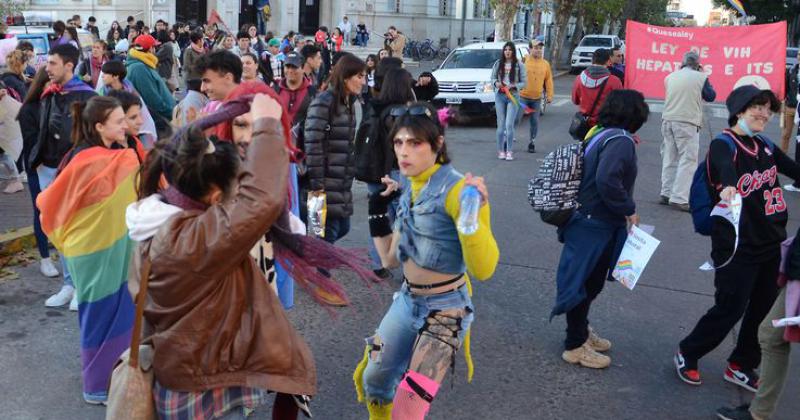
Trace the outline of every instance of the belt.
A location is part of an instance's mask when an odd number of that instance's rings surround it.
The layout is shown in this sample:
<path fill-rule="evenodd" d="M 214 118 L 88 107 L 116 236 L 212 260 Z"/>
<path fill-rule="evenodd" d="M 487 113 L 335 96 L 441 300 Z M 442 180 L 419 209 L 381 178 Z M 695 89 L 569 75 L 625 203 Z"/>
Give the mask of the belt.
<path fill-rule="evenodd" d="M 463 272 L 457 276 L 449 280 L 441 282 L 430 284 L 426 284 L 424 285 L 411 283 L 405 276 L 403 280 L 408 287 L 414 289 L 430 290 L 456 283 L 456 282 L 460 281 L 464 276 Z"/>

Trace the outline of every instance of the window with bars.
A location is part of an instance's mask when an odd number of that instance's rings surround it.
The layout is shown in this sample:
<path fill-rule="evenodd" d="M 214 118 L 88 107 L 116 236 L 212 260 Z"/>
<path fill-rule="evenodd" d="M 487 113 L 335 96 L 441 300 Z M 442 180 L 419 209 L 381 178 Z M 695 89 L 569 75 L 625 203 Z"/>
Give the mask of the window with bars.
<path fill-rule="evenodd" d="M 488 18 L 492 18 L 492 8 L 490 0 L 473 0 L 473 18 L 477 19 Z"/>
<path fill-rule="evenodd" d="M 396 13 L 400 13 L 401 5 L 401 0 L 387 0 L 387 9 L 389 12 Z"/>
<path fill-rule="evenodd" d="M 452 0 L 439 0 L 439 15 L 442 16 L 449 16 L 452 8 Z"/>

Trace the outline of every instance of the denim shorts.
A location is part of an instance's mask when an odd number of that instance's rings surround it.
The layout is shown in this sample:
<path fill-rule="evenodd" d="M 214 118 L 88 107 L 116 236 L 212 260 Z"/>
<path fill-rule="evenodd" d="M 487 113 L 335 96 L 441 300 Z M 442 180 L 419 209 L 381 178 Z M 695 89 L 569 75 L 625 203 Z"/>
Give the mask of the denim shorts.
<path fill-rule="evenodd" d="M 380 324 L 374 336 L 367 338 L 367 345 L 372 345 L 379 341 L 382 346 L 377 356 L 370 355 L 364 375 L 364 389 L 368 400 L 386 403 L 393 401 L 396 388 L 410 363 L 417 337 L 426 320 L 431 312 L 449 309 L 466 309 L 466 313 L 461 322 L 461 328 L 458 332 L 459 347 L 474 318 L 474 309 L 465 284 L 450 292 L 427 296 L 412 294 L 405 283 L 400 290 L 394 294 L 392 304 Z"/>

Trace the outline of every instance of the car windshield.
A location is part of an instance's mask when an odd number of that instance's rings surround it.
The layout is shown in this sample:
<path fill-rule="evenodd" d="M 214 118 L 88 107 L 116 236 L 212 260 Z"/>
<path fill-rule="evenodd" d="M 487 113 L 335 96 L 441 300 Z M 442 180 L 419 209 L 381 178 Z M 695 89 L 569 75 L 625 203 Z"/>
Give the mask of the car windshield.
<path fill-rule="evenodd" d="M 40 55 L 46 55 L 46 46 L 44 38 L 40 37 L 18 37 L 18 39 L 30 42 L 34 48 L 35 54 Z"/>
<path fill-rule="evenodd" d="M 595 37 L 584 37 L 579 46 L 590 47 L 612 47 L 612 42 L 611 38 Z"/>
<path fill-rule="evenodd" d="M 494 62 L 500 58 L 501 53 L 501 49 L 466 49 L 462 50 L 457 50 L 452 53 L 442 65 L 440 69 L 480 68 L 485 69 L 492 68 Z"/>

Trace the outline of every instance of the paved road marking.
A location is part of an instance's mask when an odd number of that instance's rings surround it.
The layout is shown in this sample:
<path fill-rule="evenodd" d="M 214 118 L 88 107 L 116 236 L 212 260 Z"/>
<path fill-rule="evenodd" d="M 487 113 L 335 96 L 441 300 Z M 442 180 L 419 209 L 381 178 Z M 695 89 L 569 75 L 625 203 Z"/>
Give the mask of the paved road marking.
<path fill-rule="evenodd" d="M 709 116 L 718 118 L 727 119 L 728 115 L 727 108 L 721 104 L 705 104 L 704 108 Z M 549 106 L 551 107 L 572 106 L 571 101 L 571 96 L 560 94 L 554 95 L 554 101 Z M 646 100 L 646 101 L 650 107 L 650 111 L 654 113 L 662 113 L 664 108 L 664 100 Z"/>

